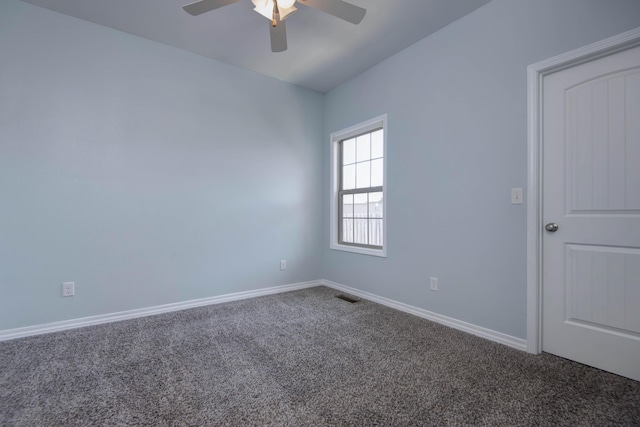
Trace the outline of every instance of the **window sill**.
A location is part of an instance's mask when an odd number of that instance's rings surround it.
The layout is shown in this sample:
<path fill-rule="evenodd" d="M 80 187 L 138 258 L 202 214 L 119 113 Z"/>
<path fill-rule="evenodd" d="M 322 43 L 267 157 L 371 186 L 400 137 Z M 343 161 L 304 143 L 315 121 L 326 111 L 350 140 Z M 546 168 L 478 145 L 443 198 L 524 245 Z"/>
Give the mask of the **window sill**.
<path fill-rule="evenodd" d="M 339 251 L 355 253 L 365 255 L 381 257 L 387 258 L 386 252 L 386 248 L 380 249 L 376 249 L 364 248 L 346 245 L 337 244 L 333 242 L 330 246 L 330 249 Z"/>

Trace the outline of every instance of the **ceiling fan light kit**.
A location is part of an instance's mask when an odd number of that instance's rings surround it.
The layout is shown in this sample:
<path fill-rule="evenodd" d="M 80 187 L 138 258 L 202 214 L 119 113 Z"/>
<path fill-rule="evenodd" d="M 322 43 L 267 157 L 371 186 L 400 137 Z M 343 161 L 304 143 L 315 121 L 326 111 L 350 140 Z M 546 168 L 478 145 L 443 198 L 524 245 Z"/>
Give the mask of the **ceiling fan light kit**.
<path fill-rule="evenodd" d="M 294 5 L 296 0 L 252 0 L 255 7 L 253 10 L 275 23 L 283 20 L 298 9 Z"/>
<path fill-rule="evenodd" d="M 287 17 L 297 10 L 295 6 L 297 0 L 252 0 L 255 11 L 270 20 L 270 35 L 272 52 L 281 52 L 287 50 L 286 27 L 284 21 Z M 342 0 L 299 0 L 301 4 L 311 7 L 354 24 L 359 24 L 366 14 L 366 10 L 362 8 L 346 2 Z M 195 16 L 214 10 L 227 5 L 239 2 L 241 0 L 200 0 L 182 7 L 188 13 Z"/>

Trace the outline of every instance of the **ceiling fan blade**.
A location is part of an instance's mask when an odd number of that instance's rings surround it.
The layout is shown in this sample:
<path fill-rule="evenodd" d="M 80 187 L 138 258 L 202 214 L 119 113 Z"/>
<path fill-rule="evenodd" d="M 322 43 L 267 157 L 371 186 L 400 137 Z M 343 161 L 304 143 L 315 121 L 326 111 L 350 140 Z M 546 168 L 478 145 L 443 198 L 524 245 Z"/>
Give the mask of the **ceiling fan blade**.
<path fill-rule="evenodd" d="M 360 24 L 366 13 L 366 9 L 354 5 L 341 0 L 299 0 L 299 3 L 317 9 L 334 16 L 354 24 Z"/>
<path fill-rule="evenodd" d="M 282 52 L 287 50 L 287 46 L 286 27 L 285 21 L 279 21 L 277 26 L 273 27 L 271 23 L 269 23 L 270 32 L 271 48 L 272 52 Z"/>
<path fill-rule="evenodd" d="M 205 13 L 227 5 L 235 3 L 241 0 L 200 0 L 183 6 L 183 9 L 188 13 L 195 16 Z"/>

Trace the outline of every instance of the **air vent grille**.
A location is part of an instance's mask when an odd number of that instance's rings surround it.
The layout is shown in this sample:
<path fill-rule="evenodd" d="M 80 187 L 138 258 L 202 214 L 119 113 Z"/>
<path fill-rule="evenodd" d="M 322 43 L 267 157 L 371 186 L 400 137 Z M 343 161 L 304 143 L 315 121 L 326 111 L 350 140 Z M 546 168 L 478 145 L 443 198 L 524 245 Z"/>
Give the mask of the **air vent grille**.
<path fill-rule="evenodd" d="M 338 295 L 335 297 L 337 298 L 353 304 L 358 302 L 361 300 L 342 294 Z"/>

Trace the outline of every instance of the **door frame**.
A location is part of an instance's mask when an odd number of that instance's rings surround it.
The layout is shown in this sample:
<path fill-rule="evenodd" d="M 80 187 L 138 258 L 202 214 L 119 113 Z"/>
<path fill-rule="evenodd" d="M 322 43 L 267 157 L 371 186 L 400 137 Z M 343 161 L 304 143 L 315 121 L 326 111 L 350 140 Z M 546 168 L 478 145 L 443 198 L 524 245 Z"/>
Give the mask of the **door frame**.
<path fill-rule="evenodd" d="M 640 27 L 528 66 L 527 71 L 528 97 L 528 165 L 527 188 L 527 346 L 527 352 L 537 354 L 542 353 L 542 243 L 543 233 L 542 226 L 543 216 L 542 193 L 542 152 L 543 148 L 542 133 L 542 102 L 544 77 L 552 73 L 638 46 L 640 46 Z"/>

